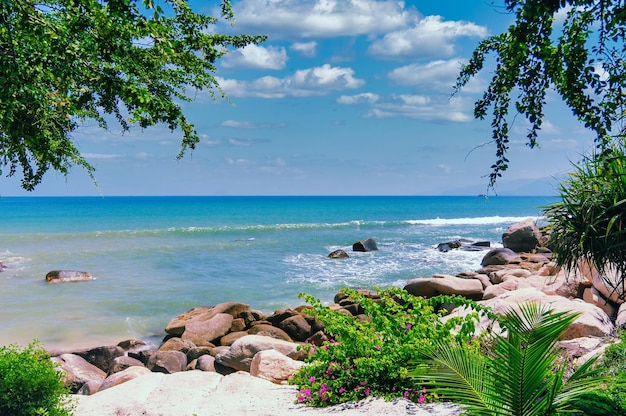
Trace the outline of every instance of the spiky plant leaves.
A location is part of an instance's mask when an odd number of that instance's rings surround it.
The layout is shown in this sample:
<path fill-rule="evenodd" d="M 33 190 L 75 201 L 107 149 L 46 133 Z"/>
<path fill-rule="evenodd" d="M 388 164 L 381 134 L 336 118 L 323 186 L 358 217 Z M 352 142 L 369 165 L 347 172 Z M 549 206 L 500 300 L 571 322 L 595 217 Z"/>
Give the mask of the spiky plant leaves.
<path fill-rule="evenodd" d="M 550 245 L 555 255 L 555 261 L 558 267 L 563 267 L 567 270 L 574 270 L 581 259 L 595 267 L 601 275 L 606 275 L 614 269 L 617 273 L 617 280 L 604 278 L 607 287 L 622 297 L 626 296 L 624 277 L 626 276 L 626 157 L 622 142 L 599 153 L 585 158 L 581 163 L 574 165 L 574 169 L 559 186 L 561 200 L 543 209 L 551 229 Z"/>
<path fill-rule="evenodd" d="M 589 378 L 591 361 L 582 367 L 564 384 L 564 366 L 559 363 L 559 354 L 556 345 L 562 333 L 577 318 L 578 314 L 567 312 L 555 312 L 544 306 L 531 302 L 507 311 L 501 321 L 501 325 L 506 328 L 507 335 L 495 334 L 483 352 L 476 351 L 464 344 L 436 343 L 416 364 L 413 374 L 417 383 L 424 385 L 443 398 L 465 405 L 466 412 L 471 415 L 523 416 L 548 415 L 567 407 L 567 403 L 582 392 L 599 385 L 601 379 Z"/>

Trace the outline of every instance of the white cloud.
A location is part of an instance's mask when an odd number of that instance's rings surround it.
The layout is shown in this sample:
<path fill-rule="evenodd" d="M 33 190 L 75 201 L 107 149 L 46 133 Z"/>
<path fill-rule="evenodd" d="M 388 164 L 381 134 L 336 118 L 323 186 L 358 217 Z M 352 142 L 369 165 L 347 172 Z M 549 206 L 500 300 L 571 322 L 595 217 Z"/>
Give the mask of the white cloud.
<path fill-rule="evenodd" d="M 318 96 L 324 95 L 332 91 L 337 91 L 358 88 L 364 85 L 365 81 L 354 77 L 354 72 L 351 68 L 335 67 L 326 64 L 322 66 L 296 71 L 293 75 L 282 78 L 267 76 L 250 81 L 244 81 L 218 78 L 219 83 L 228 96 L 235 97 L 282 98 L 290 96 L 295 97 Z"/>
<path fill-rule="evenodd" d="M 376 94 L 372 93 L 364 93 L 350 96 L 344 95 L 340 96 L 336 101 L 340 104 L 345 104 L 349 105 L 354 104 L 369 103 L 373 103 L 377 102 L 380 98 L 380 96 Z"/>
<path fill-rule="evenodd" d="M 278 70 L 284 68 L 288 59 L 286 51 L 284 47 L 267 46 L 267 47 L 250 44 L 242 48 L 235 50 L 225 55 L 221 61 L 223 66 L 227 68 L 242 68 L 265 69 Z"/>
<path fill-rule="evenodd" d="M 395 0 L 384 0 L 380 1 L 370 0 L 243 0 L 234 5 L 238 29 L 244 32 L 251 31 L 258 31 L 269 32 L 274 36 L 293 36 L 327 38 L 342 36 L 351 36 L 381 34 L 403 27 L 416 16 L 417 12 L 414 8 L 406 10 L 404 2 Z"/>
<path fill-rule="evenodd" d="M 317 42 L 312 41 L 310 42 L 294 42 L 290 47 L 290 49 L 296 52 L 305 57 L 314 57 L 317 52 Z"/>
<path fill-rule="evenodd" d="M 113 159 L 124 157 L 124 155 L 118 154 L 112 154 L 92 153 L 82 153 L 82 156 L 86 159 L 102 160 Z"/>
<path fill-rule="evenodd" d="M 388 78 L 396 84 L 407 86 L 413 86 L 440 91 L 451 92 L 462 65 L 462 60 L 456 58 L 448 60 L 438 60 L 430 62 L 426 64 L 413 64 L 397 68 L 393 70 L 388 74 Z"/>
<path fill-rule="evenodd" d="M 285 128 L 287 123 L 256 123 L 248 121 L 226 120 L 219 124 L 224 127 L 238 128 L 245 129 L 258 129 L 265 128 L 263 129 L 272 128 Z"/>
<path fill-rule="evenodd" d="M 454 41 L 460 37 L 474 37 L 481 38 L 487 36 L 488 32 L 486 27 L 463 21 L 443 21 L 441 16 L 428 16 L 418 21 L 413 27 L 405 28 L 387 34 L 381 39 L 374 41 L 368 50 L 371 54 L 379 58 L 393 59 L 437 57 L 451 56 L 456 53 Z"/>
<path fill-rule="evenodd" d="M 431 97 L 419 95 L 393 95 L 388 99 L 374 105 L 365 117 L 372 118 L 389 118 L 398 117 L 432 121 L 439 120 L 458 122 L 466 122 L 473 119 L 468 108 L 471 108 L 464 99 L 458 97 L 454 97 L 450 99 L 445 96 Z"/>

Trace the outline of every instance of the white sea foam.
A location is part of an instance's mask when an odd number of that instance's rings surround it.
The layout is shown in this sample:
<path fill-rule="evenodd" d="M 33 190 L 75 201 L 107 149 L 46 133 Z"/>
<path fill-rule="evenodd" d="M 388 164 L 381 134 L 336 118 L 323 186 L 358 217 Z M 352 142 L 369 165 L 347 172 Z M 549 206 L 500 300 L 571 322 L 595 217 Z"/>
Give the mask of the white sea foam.
<path fill-rule="evenodd" d="M 488 217 L 480 217 L 458 218 L 451 218 L 449 219 L 439 218 L 420 220 L 408 220 L 407 223 L 417 225 L 432 225 L 436 226 L 455 225 L 478 225 L 499 224 L 508 223 L 513 224 L 529 218 L 540 221 L 541 217 L 519 217 L 497 216 L 490 216 Z"/>

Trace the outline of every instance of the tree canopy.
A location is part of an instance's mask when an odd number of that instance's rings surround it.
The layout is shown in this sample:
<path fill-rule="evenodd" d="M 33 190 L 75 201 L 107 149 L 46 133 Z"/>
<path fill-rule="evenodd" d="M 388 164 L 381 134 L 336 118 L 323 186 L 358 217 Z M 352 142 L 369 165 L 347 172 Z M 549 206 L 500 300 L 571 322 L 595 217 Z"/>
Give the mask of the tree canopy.
<path fill-rule="evenodd" d="M 12 176 L 21 170 L 23 189 L 32 190 L 41 182 L 43 175 L 51 168 L 66 175 L 72 166 L 82 166 L 93 177 L 93 169 L 77 148 L 71 134 L 86 120 L 95 120 L 103 129 L 114 118 L 125 132 L 134 123 L 144 128 L 160 123 L 182 132 L 180 158 L 188 148 L 192 150 L 200 139 L 194 127 L 183 114 L 181 103 L 192 99 L 195 90 L 209 89 L 213 97 L 224 96 L 215 77 L 215 61 L 226 53 L 229 47 L 237 48 L 262 42 L 266 36 L 213 34 L 210 27 L 218 22 L 218 18 L 195 13 L 185 0 L 82 0 L 0 0 L 0 173 Z M 234 23 L 230 0 L 220 0 L 221 18 Z"/>
<path fill-rule="evenodd" d="M 547 91 L 552 88 L 557 92 L 579 120 L 596 134 L 595 142 L 602 151 L 622 133 L 618 125 L 623 116 L 623 108 L 626 98 L 623 88 L 626 83 L 626 69 L 624 37 L 626 29 L 626 5 L 620 0 L 505 0 L 506 11 L 515 14 L 515 21 L 506 32 L 487 38 L 480 43 L 458 77 L 456 88 L 460 89 L 482 70 L 489 55 L 495 58 L 495 69 L 489 85 L 480 99 L 475 102 L 474 116 L 483 120 L 491 110 L 492 140 L 496 148 L 496 161 L 491 167 L 489 178 L 491 187 L 508 167 L 507 154 L 509 150 L 510 127 L 514 116 L 522 115 L 531 124 L 527 134 L 527 145 L 532 148 L 538 145 L 538 135 L 543 122 Z"/>

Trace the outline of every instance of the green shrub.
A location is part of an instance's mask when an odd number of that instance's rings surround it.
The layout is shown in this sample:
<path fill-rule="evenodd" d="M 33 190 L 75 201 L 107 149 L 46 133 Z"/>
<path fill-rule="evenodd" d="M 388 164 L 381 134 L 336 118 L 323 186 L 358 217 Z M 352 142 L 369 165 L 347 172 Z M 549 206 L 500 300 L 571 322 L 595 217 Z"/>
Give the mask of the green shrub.
<path fill-rule="evenodd" d="M 479 312 L 474 312 L 463 318 L 457 317 L 441 323 L 440 318 L 443 312 L 437 312 L 442 303 L 474 305 L 477 310 L 483 310 L 470 301 L 457 296 L 442 296 L 428 299 L 413 296 L 398 288 L 388 288 L 380 292 L 380 300 L 373 300 L 353 290 L 343 289 L 344 293 L 363 308 L 369 320 L 362 320 L 322 305 L 319 300 L 307 295 L 299 295 L 314 307 L 312 313 L 325 324 L 325 330 L 331 340 L 320 347 L 308 346 L 311 353 L 306 365 L 291 379 L 291 383 L 299 386 L 298 401 L 314 406 L 324 406 L 362 399 L 368 396 L 389 398 L 396 397 L 405 397 L 420 403 L 435 398 L 412 381 L 406 366 L 432 339 L 470 341 Z"/>
<path fill-rule="evenodd" d="M 585 415 L 591 416 L 622 415 L 626 414 L 626 332 L 620 332 L 619 341 L 607 347 L 602 357 L 598 362 L 597 367 L 599 375 L 607 377 L 607 381 L 601 390 L 587 392 L 574 402 L 572 407 Z"/>
<path fill-rule="evenodd" d="M 70 411 L 64 407 L 62 401 L 69 392 L 64 386 L 61 380 L 62 374 L 57 371 L 47 352 L 40 347 L 38 343 L 34 342 L 24 348 L 14 345 L 0 347 L 0 416 L 66 416 L 71 415 Z"/>

